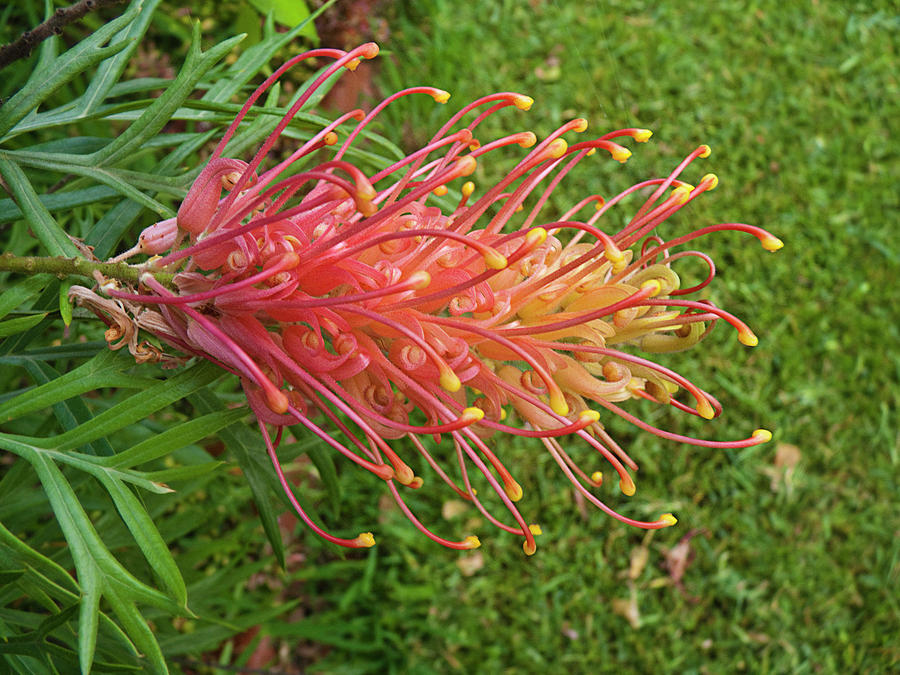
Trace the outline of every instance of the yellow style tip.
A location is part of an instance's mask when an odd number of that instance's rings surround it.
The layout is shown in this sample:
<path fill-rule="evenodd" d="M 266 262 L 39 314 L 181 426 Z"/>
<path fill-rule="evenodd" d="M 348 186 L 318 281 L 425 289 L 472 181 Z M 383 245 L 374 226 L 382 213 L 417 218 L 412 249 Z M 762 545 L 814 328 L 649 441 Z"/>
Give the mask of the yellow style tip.
<path fill-rule="evenodd" d="M 529 527 L 530 532 L 535 536 L 539 536 L 543 534 L 542 530 L 539 524 L 530 524 Z"/>
<path fill-rule="evenodd" d="M 599 486 L 603 481 L 603 473 L 600 471 L 596 471 L 591 474 L 591 479 L 595 484 Z"/>
<path fill-rule="evenodd" d="M 480 547 L 481 543 L 478 537 L 473 535 L 471 535 L 464 538 L 464 542 L 467 549 L 475 549 Z"/>
<path fill-rule="evenodd" d="M 565 416 L 569 414 L 569 407 L 562 392 L 557 390 L 550 393 L 549 402 L 551 408 L 557 415 Z"/>
<path fill-rule="evenodd" d="M 439 185 L 431 191 L 436 196 L 445 196 L 448 192 L 448 188 L 444 185 Z"/>
<path fill-rule="evenodd" d="M 763 238 L 761 242 L 762 245 L 765 250 L 772 252 L 776 251 L 782 248 L 784 244 L 782 240 L 772 235 L 768 235 Z"/>
<path fill-rule="evenodd" d="M 475 158 L 467 155 L 457 160 L 457 169 L 460 176 L 467 176 L 472 174 L 477 167 L 477 162 Z"/>
<path fill-rule="evenodd" d="M 646 289 L 650 291 L 649 297 L 654 297 L 658 295 L 662 290 L 662 285 L 659 280 L 655 279 L 649 279 L 641 284 L 641 291 Z"/>
<path fill-rule="evenodd" d="M 486 266 L 491 269 L 500 270 L 505 269 L 508 265 L 507 258 L 498 251 L 494 249 L 490 249 L 485 252 L 484 258 Z"/>
<path fill-rule="evenodd" d="M 546 240 L 548 236 L 547 230 L 542 227 L 534 227 L 528 231 L 525 237 L 526 243 L 530 246 L 537 246 L 543 244 Z"/>
<path fill-rule="evenodd" d="M 696 408 L 697 412 L 705 419 L 713 419 L 715 415 L 715 411 L 713 407 L 706 398 L 701 398 L 698 402 Z"/>
<path fill-rule="evenodd" d="M 437 103 L 444 104 L 450 99 L 451 95 L 450 93 L 444 90 L 436 90 L 432 95 L 433 98 Z"/>
<path fill-rule="evenodd" d="M 622 493 L 629 497 L 634 495 L 636 491 L 636 487 L 632 479 L 630 477 L 626 480 L 625 478 L 620 479 L 619 486 Z"/>
<path fill-rule="evenodd" d="M 758 345 L 759 341 L 756 335 L 748 329 L 739 331 L 738 336 L 739 341 L 746 346 L 750 347 L 754 347 Z"/>
<path fill-rule="evenodd" d="M 533 556 L 536 552 L 536 544 L 533 542 L 529 542 L 527 539 L 523 544 L 523 550 L 527 556 Z"/>
<path fill-rule="evenodd" d="M 667 528 L 673 526 L 678 522 L 676 517 L 671 513 L 665 513 L 660 516 L 659 521 L 663 522 Z"/>
<path fill-rule="evenodd" d="M 468 197 L 474 193 L 475 187 L 475 183 L 471 181 L 468 181 L 463 184 L 461 188 L 461 192 L 464 197 Z"/>
<path fill-rule="evenodd" d="M 566 152 L 568 148 L 568 144 L 566 140 L 561 138 L 556 138 L 547 147 L 546 152 L 552 159 L 557 159 L 563 156 Z"/>
<path fill-rule="evenodd" d="M 537 143 L 537 136 L 533 132 L 530 131 L 526 132 L 522 132 L 521 139 L 518 144 L 521 147 L 525 148 L 529 148 L 533 146 Z"/>
<path fill-rule="evenodd" d="M 704 159 L 709 157 L 711 153 L 711 149 L 709 145 L 704 144 L 700 146 L 700 152 L 698 156 L 700 158 L 704 158 Z"/>
<path fill-rule="evenodd" d="M 612 153 L 612 158 L 616 161 L 621 163 L 625 163 L 632 155 L 631 151 L 624 147 L 614 149 Z"/>
<path fill-rule="evenodd" d="M 650 129 L 637 129 L 633 134 L 633 138 L 638 142 L 643 143 L 647 142 L 649 140 L 653 133 Z"/>
<path fill-rule="evenodd" d="M 425 270 L 418 270 L 409 276 L 409 281 L 414 290 L 421 290 L 429 286 L 432 280 L 430 273 Z"/>
<path fill-rule="evenodd" d="M 452 371 L 449 370 L 441 373 L 439 382 L 441 387 L 447 391 L 453 393 L 457 392 L 461 387 L 461 382 L 456 374 Z"/>
<path fill-rule="evenodd" d="M 583 118 L 576 118 L 573 122 L 573 131 L 580 133 L 584 132 L 588 127 L 588 121 Z"/>
<path fill-rule="evenodd" d="M 323 143 L 327 146 L 331 146 L 336 144 L 338 140 L 338 135 L 333 131 L 327 133 L 323 138 Z"/>
<path fill-rule="evenodd" d="M 519 483 L 512 479 L 510 479 L 504 483 L 504 488 L 507 495 L 513 502 L 517 502 L 521 500 L 523 496 L 523 490 Z"/>
<path fill-rule="evenodd" d="M 751 435 L 752 438 L 757 439 L 761 443 L 765 443 L 770 441 L 773 436 L 772 432 L 764 428 L 760 428 L 755 430 Z"/>
<path fill-rule="evenodd" d="M 466 421 L 477 422 L 484 418 L 485 412 L 481 408 L 475 407 L 468 407 L 463 410 L 460 418 Z"/>
<path fill-rule="evenodd" d="M 611 242 L 605 245 L 605 258 L 615 265 L 624 262 L 625 257 L 623 252 L 613 243 Z M 598 211 L 603 205 L 601 202 L 598 206 Z"/>
<path fill-rule="evenodd" d="M 531 97 L 526 95 L 516 94 L 512 100 L 514 105 L 519 109 L 524 111 L 528 111 L 532 106 L 535 100 Z"/>
<path fill-rule="evenodd" d="M 709 184 L 706 190 L 713 190 L 717 187 L 719 183 L 719 179 L 714 173 L 709 173 L 704 175 L 700 182 L 708 182 Z"/>
<path fill-rule="evenodd" d="M 690 197 L 693 187 L 682 185 L 673 189 L 671 195 L 675 199 L 677 204 L 684 204 Z"/>
<path fill-rule="evenodd" d="M 579 416 L 581 421 L 591 424 L 598 422 L 600 418 L 600 414 L 595 410 L 587 409 L 580 412 Z"/>
<path fill-rule="evenodd" d="M 375 546 L 376 542 L 374 537 L 371 532 L 365 532 L 360 534 L 354 539 L 354 543 L 361 548 L 369 548 Z"/>

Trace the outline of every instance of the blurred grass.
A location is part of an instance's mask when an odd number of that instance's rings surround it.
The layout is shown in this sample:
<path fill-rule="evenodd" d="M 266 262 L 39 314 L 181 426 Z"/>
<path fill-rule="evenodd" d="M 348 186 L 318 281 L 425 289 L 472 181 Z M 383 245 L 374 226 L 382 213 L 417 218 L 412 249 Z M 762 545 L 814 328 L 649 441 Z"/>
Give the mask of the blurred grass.
<path fill-rule="evenodd" d="M 478 135 L 483 139 L 529 127 L 542 136 L 571 117 L 585 116 L 597 132 L 624 126 L 649 126 L 656 134 L 624 167 L 597 158 L 557 193 L 561 204 L 592 192 L 611 194 L 643 177 L 663 174 L 699 143 L 710 143 L 714 154 L 688 175 L 696 181 L 705 171 L 716 171 L 722 182 L 667 230 L 670 234 L 713 222 L 741 221 L 764 226 L 786 241 L 786 249 L 770 255 L 742 235 L 714 235 L 702 243 L 720 267 L 709 297 L 748 321 L 762 341 L 754 351 L 745 348 L 722 326 L 696 351 L 659 358 L 722 398 L 726 415 L 705 427 L 663 412 L 650 421 L 711 438 L 738 438 L 763 425 L 776 433 L 774 443 L 738 452 L 685 448 L 642 435 L 614 420 L 608 423 L 642 467 L 636 496 L 628 503 L 611 488 L 603 494 L 626 514 L 653 515 L 672 509 L 680 525 L 648 537 L 592 512 L 583 520 L 564 479 L 538 444 L 500 444 L 498 452 L 527 490 L 522 506 L 544 526 L 536 558 L 524 558 L 512 538 L 488 532 L 471 510 L 444 523 L 453 534 L 479 533 L 484 548 L 462 556 L 441 550 L 417 536 L 394 510 L 381 515 L 371 589 L 339 604 L 330 619 L 373 652 L 337 645 L 312 672 L 736 672 L 886 672 L 900 665 L 898 582 L 898 312 L 898 87 L 895 69 L 900 21 L 893 3 L 661 3 L 652 8 L 641 2 L 429 2 L 401 3 L 390 10 L 390 63 L 382 65 L 379 81 L 384 91 L 430 83 L 452 91 L 451 109 L 491 91 L 514 89 L 536 98 L 529 114 L 513 112 Z M 414 145 L 448 113 L 409 98 L 391 109 L 384 133 Z M 668 582 L 664 555 L 692 528 L 704 531 L 690 542 L 696 555 L 684 575 L 685 595 Z M 378 518 L 369 486 L 346 494 L 347 510 L 361 520 Z M 425 522 L 440 522 L 440 495 L 427 494 L 411 501 Z M 783 454 L 796 447 L 800 461 L 787 481 L 775 463 L 779 445 Z M 622 614 L 632 599 L 640 615 L 633 627 Z M 317 591 L 326 598 L 343 586 L 332 580 Z M 632 581 L 629 560 L 649 556 Z"/>

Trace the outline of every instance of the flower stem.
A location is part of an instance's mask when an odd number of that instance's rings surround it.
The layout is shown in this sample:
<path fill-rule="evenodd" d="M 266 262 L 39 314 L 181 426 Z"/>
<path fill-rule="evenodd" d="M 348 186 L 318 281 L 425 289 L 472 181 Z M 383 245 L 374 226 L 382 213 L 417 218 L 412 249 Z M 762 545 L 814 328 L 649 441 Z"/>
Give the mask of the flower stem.
<path fill-rule="evenodd" d="M 0 254 L 0 272 L 5 271 L 28 275 L 48 273 L 63 277 L 72 275 L 94 279 L 94 271 L 99 272 L 105 277 L 134 285 L 138 284 L 140 275 L 149 272 L 142 266 L 132 266 L 123 262 L 113 263 L 94 262 L 83 258 L 42 257 L 30 256 L 16 256 L 10 253 Z M 163 285 L 171 287 L 174 274 L 154 271 L 153 277 Z"/>

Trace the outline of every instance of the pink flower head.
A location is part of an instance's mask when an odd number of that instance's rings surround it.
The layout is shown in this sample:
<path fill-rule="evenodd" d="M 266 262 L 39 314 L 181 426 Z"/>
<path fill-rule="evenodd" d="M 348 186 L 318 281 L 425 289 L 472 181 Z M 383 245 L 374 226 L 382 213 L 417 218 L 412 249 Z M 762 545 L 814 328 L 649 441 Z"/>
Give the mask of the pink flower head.
<path fill-rule="evenodd" d="M 423 93 L 443 104 L 450 94 L 430 87 L 412 87 L 388 97 L 366 115 L 358 109 L 339 117 L 270 168 L 263 165 L 275 141 L 319 86 L 335 72 L 378 54 L 371 42 L 349 52 L 320 48 L 293 58 L 264 82 L 247 101 L 189 191 L 175 220 L 155 225 L 141 240 L 143 252 L 167 254 L 154 265 L 178 270 L 176 294 L 145 274 L 146 294 L 111 293 L 159 307 L 168 327 L 159 335 L 188 353 L 198 354 L 239 375 L 286 493 L 302 519 L 328 541 L 355 548 L 374 544 L 370 532 L 348 540 L 325 533 L 301 508 L 288 486 L 275 452 L 284 427 L 301 425 L 351 461 L 384 480 L 403 512 L 427 537 L 456 550 L 479 546 L 476 536 L 452 542 L 429 531 L 403 501 L 403 490 L 426 485 L 391 442 L 406 437 L 440 478 L 498 527 L 523 538 L 525 553 L 533 554 L 538 527 L 528 523 L 516 506 L 524 491 L 488 443 L 497 432 L 540 440 L 578 491 L 613 518 L 647 530 L 675 524 L 671 513 L 645 523 L 620 515 L 590 491 L 604 480 L 591 455 L 610 463 L 623 493 L 633 495 L 636 464 L 603 428 L 601 413 L 612 413 L 659 437 L 715 448 L 748 447 L 772 438 L 764 429 L 737 441 L 707 441 L 657 429 L 627 410 L 627 400 L 641 398 L 709 419 L 722 412 L 716 399 L 677 373 L 623 348 L 652 353 L 682 350 L 697 344 L 720 319 L 735 327 L 739 341 L 752 347 L 758 341 L 746 324 L 708 301 L 687 299 L 712 281 L 715 269 L 708 255 L 680 247 L 717 230 L 738 230 L 755 236 L 768 251 L 778 250 L 782 242 L 759 227 L 733 223 L 708 226 L 667 241 L 658 233 L 665 220 L 718 183 L 710 173 L 693 186 L 679 178 L 689 165 L 710 153 L 708 146 L 697 147 L 666 177 L 643 181 L 607 200 L 591 194 L 557 217 L 544 214 L 549 196 L 574 166 L 598 150 L 623 163 L 631 154 L 619 140 L 648 141 L 651 132 L 630 127 L 572 144 L 562 137 L 586 132 L 582 118 L 566 123 L 539 143 L 532 132 L 519 132 L 482 144 L 473 135 L 482 121 L 505 108 L 529 109 L 531 98 L 507 91 L 478 99 L 451 117 L 426 146 L 370 176 L 344 157 L 371 120 L 398 97 Z M 249 162 L 221 157 L 224 147 L 256 100 L 289 66 L 311 56 L 334 60 L 302 94 Z M 469 177 L 482 156 L 512 144 L 529 150 L 504 178 L 478 195 Z M 603 215 L 628 198 L 644 202 L 621 231 L 602 230 Z M 684 257 L 700 258 L 709 268 L 706 280 L 690 288 L 682 288 L 675 264 Z M 491 486 L 508 513 L 496 516 L 471 485 L 474 475 Z M 333 159 L 286 173 L 300 161 L 330 145 Z M 439 461 L 423 440 L 428 435 L 453 450 Z M 572 457 L 576 440 L 589 451 L 588 470 Z"/>

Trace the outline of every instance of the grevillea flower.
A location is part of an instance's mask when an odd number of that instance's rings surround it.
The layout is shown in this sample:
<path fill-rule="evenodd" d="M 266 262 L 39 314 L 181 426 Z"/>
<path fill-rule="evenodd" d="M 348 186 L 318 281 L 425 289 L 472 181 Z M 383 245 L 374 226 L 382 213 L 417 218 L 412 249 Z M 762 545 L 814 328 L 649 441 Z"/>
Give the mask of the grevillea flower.
<path fill-rule="evenodd" d="M 194 183 L 174 219 L 148 227 L 133 250 L 155 255 L 147 269 L 177 270 L 172 291 L 147 272 L 138 291 L 106 289 L 112 297 L 146 306 L 142 324 L 185 353 L 203 356 L 239 376 L 286 494 L 302 519 L 326 540 L 348 547 L 372 546 L 371 532 L 347 540 L 327 533 L 298 504 L 278 462 L 277 447 L 285 426 L 303 427 L 352 462 L 379 477 L 415 527 L 440 544 L 460 550 L 479 546 L 476 536 L 453 542 L 431 532 L 406 505 L 402 491 L 425 486 L 399 448 L 415 448 L 436 476 L 501 529 L 522 537 L 525 552 L 533 554 L 538 526 L 529 524 L 516 507 L 523 490 L 490 445 L 497 433 L 539 439 L 574 486 L 589 501 L 619 521 L 650 530 L 675 524 L 671 513 L 645 523 L 621 515 L 593 494 L 604 478 L 594 466 L 601 457 L 617 475 L 621 493 L 633 495 L 636 464 L 605 430 L 601 420 L 614 414 L 661 438 L 715 448 L 743 448 L 770 440 L 764 429 L 738 441 L 702 441 L 653 427 L 626 409 L 629 399 L 644 399 L 710 420 L 722 411 L 715 398 L 674 371 L 622 348 L 654 353 L 687 349 L 704 338 L 719 319 L 729 323 L 746 346 L 758 341 L 746 324 L 708 301 L 687 299 L 711 282 L 716 269 L 707 254 L 680 248 L 713 231 L 736 230 L 756 237 L 768 251 L 782 247 L 778 238 L 757 227 L 732 223 L 711 225 L 667 241 L 659 234 L 664 221 L 718 183 L 710 173 L 693 186 L 679 176 L 710 149 L 700 145 L 666 177 L 646 180 L 610 198 L 590 194 L 557 217 L 544 215 L 550 194 L 575 165 L 598 150 L 623 163 L 631 153 L 619 141 L 647 142 L 651 131 L 629 127 L 571 144 L 562 137 L 587 131 L 584 119 L 569 121 L 540 142 L 527 130 L 481 144 L 474 135 L 481 122 L 506 108 L 530 109 L 530 97 L 505 91 L 480 98 L 453 115 L 425 146 L 370 176 L 346 159 L 352 144 L 383 108 L 402 96 L 424 94 L 443 104 L 450 94 L 431 87 L 412 87 L 388 97 L 366 115 L 358 109 L 338 117 L 281 160 L 264 167 L 275 140 L 330 75 L 377 55 L 377 45 L 367 43 L 349 52 L 321 48 L 293 58 L 267 79 L 249 98 Z M 310 56 L 334 60 L 302 94 L 249 162 L 223 156 L 223 150 L 256 100 L 293 64 Z M 482 157 L 504 146 L 529 149 L 503 179 L 478 193 L 468 177 Z M 705 281 L 682 289 L 675 263 L 686 257 L 700 258 L 709 269 Z M 614 234 L 604 229 L 606 213 L 629 200 L 644 200 L 626 225 Z M 474 477 L 491 487 L 508 513 L 494 514 L 498 499 L 484 501 L 472 486 Z M 424 437 L 433 437 L 449 451 L 437 458 Z M 332 158 L 311 167 L 313 154 L 330 147 Z M 577 443 L 590 468 L 574 458 Z"/>

